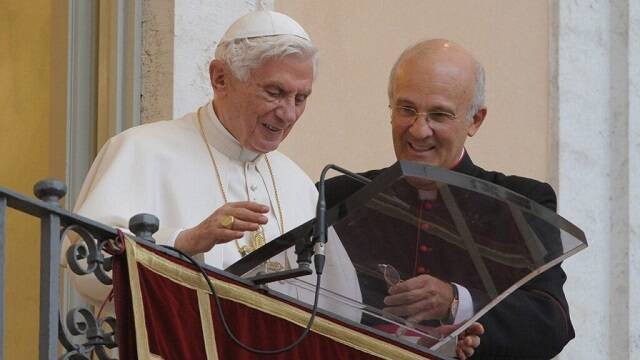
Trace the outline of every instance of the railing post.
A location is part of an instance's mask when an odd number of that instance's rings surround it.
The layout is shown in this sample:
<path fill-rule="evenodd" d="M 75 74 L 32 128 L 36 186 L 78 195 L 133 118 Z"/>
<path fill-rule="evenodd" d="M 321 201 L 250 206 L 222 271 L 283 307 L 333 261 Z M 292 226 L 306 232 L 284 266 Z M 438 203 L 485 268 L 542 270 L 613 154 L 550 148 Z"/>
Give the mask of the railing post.
<path fill-rule="evenodd" d="M 4 297 L 5 275 L 4 269 L 5 246 L 5 228 L 6 210 L 7 200 L 3 195 L 0 199 L 0 360 L 4 359 Z"/>
<path fill-rule="evenodd" d="M 133 233 L 139 238 L 150 242 L 155 243 L 155 241 L 152 236 L 159 228 L 159 219 L 155 215 L 143 213 L 138 214 L 130 218 L 129 225 L 129 230 Z"/>
<path fill-rule="evenodd" d="M 59 305 L 60 226 L 60 219 L 58 215 L 52 213 L 41 217 L 40 286 L 39 343 L 39 359 L 57 359 L 57 348 Z M 37 183 L 34 187 L 34 193 L 36 197 L 50 204 L 59 206 L 58 202 L 66 193 L 66 185 L 60 181 L 52 180 L 44 180 Z"/>

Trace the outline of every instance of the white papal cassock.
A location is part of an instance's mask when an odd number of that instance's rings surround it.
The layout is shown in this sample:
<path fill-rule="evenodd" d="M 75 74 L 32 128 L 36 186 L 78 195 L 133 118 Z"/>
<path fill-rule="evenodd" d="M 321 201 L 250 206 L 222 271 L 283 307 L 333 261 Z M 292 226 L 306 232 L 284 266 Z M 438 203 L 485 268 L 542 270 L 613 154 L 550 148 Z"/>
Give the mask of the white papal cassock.
<path fill-rule="evenodd" d="M 224 201 L 206 145 L 200 134 L 196 111 L 175 120 L 157 122 L 132 128 L 110 139 L 99 152 L 86 178 L 75 207 L 77 213 L 112 226 L 127 229 L 129 218 L 138 213 L 152 213 L 160 219 L 160 230 L 153 235 L 157 244 L 172 245 L 180 231 L 198 224 L 215 210 L 223 205 Z M 250 200 L 270 206 L 269 221 L 263 228 L 268 241 L 280 235 L 278 206 L 268 167 L 263 155 L 244 149 L 218 120 L 210 101 L 201 111 L 203 127 L 219 169 L 222 182 L 230 202 Z M 317 191 L 312 181 L 295 163 L 278 151 L 268 152 L 281 204 L 286 232 L 314 217 L 317 198 Z M 361 298 L 355 271 L 342 244 L 335 236 L 326 245 L 326 262 L 322 283 L 324 288 L 356 300 Z M 234 241 L 217 245 L 203 256 L 206 264 L 223 269 L 241 258 Z M 80 293 L 94 302 L 102 302 L 107 294 L 107 289 L 90 276 L 76 276 L 73 281 Z M 312 302 L 312 295 L 286 284 L 276 283 L 270 287 L 306 302 Z M 297 260 L 292 248 L 285 252 L 289 263 L 295 265 Z M 248 244 L 250 234 L 238 241 L 240 246 Z M 304 280 L 315 283 L 315 274 Z M 285 264 L 283 253 L 278 260 Z M 331 306 L 326 302 L 323 307 Z"/>

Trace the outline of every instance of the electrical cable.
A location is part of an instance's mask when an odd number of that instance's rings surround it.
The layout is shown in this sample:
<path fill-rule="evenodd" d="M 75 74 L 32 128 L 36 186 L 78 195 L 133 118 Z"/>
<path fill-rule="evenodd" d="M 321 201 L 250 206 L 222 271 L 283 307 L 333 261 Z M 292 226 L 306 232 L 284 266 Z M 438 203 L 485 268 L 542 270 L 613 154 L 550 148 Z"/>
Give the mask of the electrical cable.
<path fill-rule="evenodd" d="M 317 273 L 317 278 L 314 301 L 310 318 L 303 332 L 298 339 L 289 345 L 280 349 L 268 350 L 256 349 L 241 342 L 232 332 L 228 325 L 224 316 L 220 299 L 209 277 L 201 265 L 190 256 L 180 250 L 170 246 L 162 245 L 165 248 L 174 251 L 186 259 L 192 264 L 198 268 L 200 273 L 203 275 L 215 300 L 219 316 L 227 335 L 240 347 L 249 352 L 261 355 L 275 355 L 290 351 L 301 343 L 308 334 L 313 324 L 317 312 L 320 289 L 321 273 Z"/>

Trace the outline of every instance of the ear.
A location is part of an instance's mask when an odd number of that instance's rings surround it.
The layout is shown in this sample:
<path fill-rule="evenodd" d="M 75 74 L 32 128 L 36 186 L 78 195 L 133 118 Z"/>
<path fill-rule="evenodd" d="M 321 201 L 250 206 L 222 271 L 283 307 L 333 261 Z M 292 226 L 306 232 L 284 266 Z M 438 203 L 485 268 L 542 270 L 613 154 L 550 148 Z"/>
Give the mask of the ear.
<path fill-rule="evenodd" d="M 474 115 L 471 122 L 468 127 L 467 131 L 467 135 L 470 137 L 474 136 L 475 134 L 479 129 L 483 122 L 485 118 L 487 113 L 487 108 L 485 107 L 481 107 Z"/>
<path fill-rule="evenodd" d="M 217 59 L 213 59 L 210 63 L 209 68 L 209 72 L 211 84 L 214 92 L 219 95 L 223 95 L 226 91 L 228 89 L 229 83 L 230 70 L 225 63 Z"/>

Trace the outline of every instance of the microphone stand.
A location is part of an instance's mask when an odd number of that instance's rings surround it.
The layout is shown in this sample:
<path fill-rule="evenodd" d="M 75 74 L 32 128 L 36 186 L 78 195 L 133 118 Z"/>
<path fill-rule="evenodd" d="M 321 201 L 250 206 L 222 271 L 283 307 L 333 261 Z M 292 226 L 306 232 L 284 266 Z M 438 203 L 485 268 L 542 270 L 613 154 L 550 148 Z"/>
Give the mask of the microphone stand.
<path fill-rule="evenodd" d="M 322 274 L 325 261 L 324 247 L 328 239 L 327 234 L 326 212 L 325 181 L 326 173 L 331 169 L 335 170 L 351 178 L 366 184 L 370 183 L 372 181 L 365 177 L 350 171 L 334 164 L 328 164 L 323 168 L 318 185 L 318 200 L 316 210 L 316 221 L 314 229 L 314 234 L 312 243 L 313 247 L 315 269 L 318 274 Z"/>

